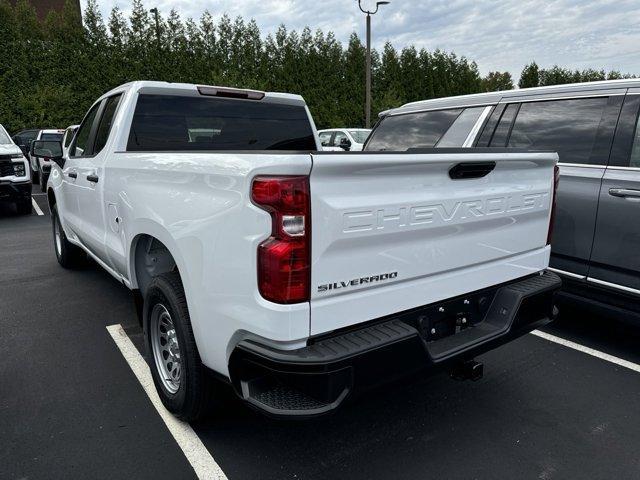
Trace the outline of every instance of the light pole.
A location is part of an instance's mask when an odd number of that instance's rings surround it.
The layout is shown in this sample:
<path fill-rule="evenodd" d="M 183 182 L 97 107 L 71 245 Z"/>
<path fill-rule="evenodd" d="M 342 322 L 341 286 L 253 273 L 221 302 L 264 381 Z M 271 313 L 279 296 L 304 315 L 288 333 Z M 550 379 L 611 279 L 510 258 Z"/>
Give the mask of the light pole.
<path fill-rule="evenodd" d="M 370 128 L 371 124 L 371 48 L 371 16 L 377 13 L 381 5 L 386 5 L 390 3 L 389 1 L 380 1 L 376 2 L 376 7 L 374 11 L 364 10 L 361 4 L 362 0 L 358 0 L 358 5 L 361 11 L 366 14 L 366 106 L 365 108 L 366 128 Z"/>
<path fill-rule="evenodd" d="M 161 46 L 160 33 L 159 16 L 159 12 L 157 8 L 153 8 L 149 10 L 149 12 L 154 14 L 156 27 L 156 31 L 157 47 L 159 51 Z"/>

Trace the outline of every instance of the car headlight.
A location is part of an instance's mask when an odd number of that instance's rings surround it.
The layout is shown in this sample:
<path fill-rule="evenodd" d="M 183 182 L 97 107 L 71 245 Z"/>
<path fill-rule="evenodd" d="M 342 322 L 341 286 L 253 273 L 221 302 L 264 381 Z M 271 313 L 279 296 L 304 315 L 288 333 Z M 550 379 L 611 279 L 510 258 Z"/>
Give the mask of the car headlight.
<path fill-rule="evenodd" d="M 26 172 L 24 163 L 14 163 L 13 165 L 14 171 L 14 175 L 20 177 L 25 176 Z"/>

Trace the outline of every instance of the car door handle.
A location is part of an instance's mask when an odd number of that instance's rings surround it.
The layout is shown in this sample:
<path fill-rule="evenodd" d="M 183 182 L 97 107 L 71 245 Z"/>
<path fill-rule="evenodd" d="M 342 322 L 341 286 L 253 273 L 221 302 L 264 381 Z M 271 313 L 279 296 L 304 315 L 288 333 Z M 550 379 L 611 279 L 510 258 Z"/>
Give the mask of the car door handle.
<path fill-rule="evenodd" d="M 89 174 L 91 175 L 87 175 L 87 177 L 86 177 L 88 181 L 94 183 L 98 183 L 99 179 L 99 177 L 98 176 L 94 174 Z"/>
<path fill-rule="evenodd" d="M 70 178 L 77 179 L 77 172 L 73 171 L 69 172 L 68 171 L 67 176 Z"/>
<path fill-rule="evenodd" d="M 449 170 L 449 177 L 454 180 L 473 179 L 481 178 L 486 176 L 494 170 L 496 166 L 496 162 L 481 162 L 477 163 L 460 163 L 456 165 Z"/>
<path fill-rule="evenodd" d="M 626 198 L 640 198 L 640 190 L 631 189 L 615 188 L 611 188 L 608 193 L 612 196 Z"/>

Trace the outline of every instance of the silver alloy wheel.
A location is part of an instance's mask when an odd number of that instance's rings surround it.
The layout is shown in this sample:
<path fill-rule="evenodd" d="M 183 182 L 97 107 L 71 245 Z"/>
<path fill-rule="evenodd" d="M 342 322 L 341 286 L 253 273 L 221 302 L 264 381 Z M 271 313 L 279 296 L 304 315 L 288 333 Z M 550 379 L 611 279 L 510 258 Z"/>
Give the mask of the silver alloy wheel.
<path fill-rule="evenodd" d="M 60 256 L 62 252 L 61 251 L 62 240 L 61 237 L 60 223 L 58 218 L 54 218 L 54 239 L 55 243 L 56 253 Z"/>
<path fill-rule="evenodd" d="M 150 318 L 150 330 L 151 342 L 156 368 L 165 389 L 172 394 L 176 393 L 180 387 L 181 375 L 181 354 L 178 339 L 173 321 L 170 314 L 164 305 L 160 304 L 156 304 L 153 308 Z"/>

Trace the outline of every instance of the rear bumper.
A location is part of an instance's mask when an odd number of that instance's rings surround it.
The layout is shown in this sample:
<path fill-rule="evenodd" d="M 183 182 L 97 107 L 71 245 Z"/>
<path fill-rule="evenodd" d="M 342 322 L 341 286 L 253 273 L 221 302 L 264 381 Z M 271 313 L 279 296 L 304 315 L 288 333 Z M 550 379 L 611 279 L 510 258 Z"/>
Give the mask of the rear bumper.
<path fill-rule="evenodd" d="M 335 332 L 331 335 L 312 339 L 306 347 L 290 351 L 277 350 L 252 340 L 241 341 L 231 355 L 229 367 L 232 383 L 237 393 L 253 407 L 273 416 L 312 417 L 330 412 L 356 393 L 422 370 L 442 370 L 499 346 L 552 321 L 557 314 L 552 299 L 562 283 L 557 275 L 547 271 L 542 274 L 491 288 L 373 321 L 350 330 Z M 466 319 L 467 314 L 476 317 L 472 327 L 441 337 L 433 334 L 438 330 Z"/>
<path fill-rule="evenodd" d="M 32 183 L 30 180 L 18 183 L 19 182 L 4 182 L 0 180 L 0 201 L 29 201 L 31 197 L 32 187 Z"/>

